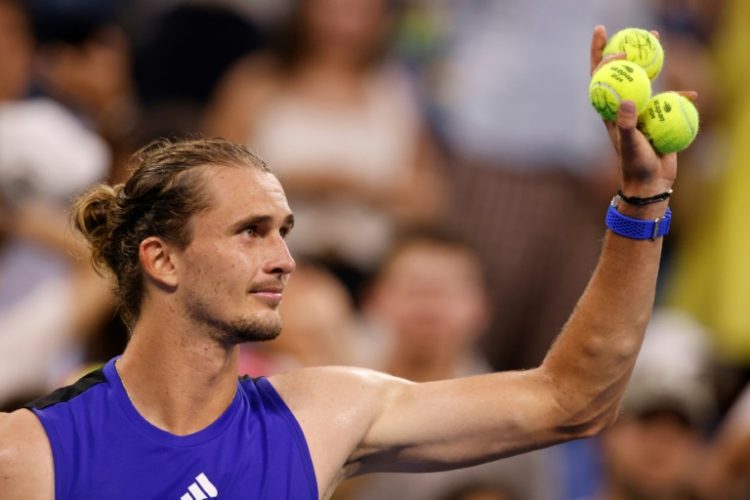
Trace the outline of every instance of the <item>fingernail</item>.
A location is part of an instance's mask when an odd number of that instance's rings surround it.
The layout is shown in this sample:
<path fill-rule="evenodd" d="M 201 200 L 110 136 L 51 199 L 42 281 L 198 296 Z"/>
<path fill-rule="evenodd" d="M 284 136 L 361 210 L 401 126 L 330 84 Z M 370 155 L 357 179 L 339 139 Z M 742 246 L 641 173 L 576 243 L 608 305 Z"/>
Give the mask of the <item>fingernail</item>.
<path fill-rule="evenodd" d="M 620 111 L 624 113 L 636 113 L 636 107 L 634 102 L 629 100 L 623 100 L 620 105 Z"/>

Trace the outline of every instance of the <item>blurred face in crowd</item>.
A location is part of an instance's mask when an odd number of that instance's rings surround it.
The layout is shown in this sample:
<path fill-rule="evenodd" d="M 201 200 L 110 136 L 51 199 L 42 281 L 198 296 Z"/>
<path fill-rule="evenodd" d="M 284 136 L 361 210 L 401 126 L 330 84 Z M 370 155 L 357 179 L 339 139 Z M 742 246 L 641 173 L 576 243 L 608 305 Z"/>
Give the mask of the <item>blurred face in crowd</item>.
<path fill-rule="evenodd" d="M 128 43 L 123 33 L 114 27 L 100 30 L 92 39 L 83 42 L 80 46 L 60 43 L 45 47 L 40 51 L 39 62 L 39 72 L 48 90 L 58 98 L 95 115 L 109 105 L 116 104 L 116 100 L 126 91 L 130 84 L 130 64 Z"/>
<path fill-rule="evenodd" d="M 610 480 L 621 494 L 627 494 L 627 498 L 663 499 L 684 497 L 686 485 L 691 483 L 695 465 L 701 451 L 699 433 L 673 412 L 655 412 L 648 415 L 639 417 L 628 415 L 624 416 L 604 434 L 604 450 L 606 466 Z"/>
<path fill-rule="evenodd" d="M 323 269 L 302 265 L 297 268 L 285 292 L 281 310 L 283 321 L 283 334 L 268 346 L 282 352 L 291 355 L 304 366 L 332 364 L 346 364 L 351 362 L 350 341 L 354 326 L 354 311 L 347 290 L 335 277 Z"/>
<path fill-rule="evenodd" d="M 30 76 L 33 51 L 33 39 L 29 22 L 26 16 L 14 2 L 6 0 L 0 0 L 0 61 L 2 65 L 0 72 L 0 102 L 22 98 L 26 92 Z"/>
<path fill-rule="evenodd" d="M 281 326 L 278 309 L 287 280 L 295 265 L 284 239 L 292 224 L 291 213 L 284 193 L 278 181 L 272 174 L 247 167 L 214 167 L 205 176 L 207 189 L 212 199 L 211 207 L 193 216 L 191 220 L 192 239 L 185 249 L 175 251 L 177 281 L 176 292 L 186 312 L 194 322 L 207 326 L 216 336 L 216 340 L 226 345 L 249 341 L 271 339 L 278 335 Z"/>
<path fill-rule="evenodd" d="M 347 53 L 361 57 L 374 53 L 384 36 L 389 17 L 385 0 L 307 0 L 303 8 L 303 19 L 306 29 L 308 42 L 317 50 L 336 51 L 342 53 Z"/>
<path fill-rule="evenodd" d="M 488 312 L 480 267 L 474 255 L 460 247 L 425 240 L 412 242 L 398 252 L 383 271 L 373 290 L 372 305 L 374 313 L 389 326 L 397 336 L 397 347 L 423 356 L 443 359 L 447 356 L 462 356 L 472 347 L 474 342 L 487 326 Z"/>

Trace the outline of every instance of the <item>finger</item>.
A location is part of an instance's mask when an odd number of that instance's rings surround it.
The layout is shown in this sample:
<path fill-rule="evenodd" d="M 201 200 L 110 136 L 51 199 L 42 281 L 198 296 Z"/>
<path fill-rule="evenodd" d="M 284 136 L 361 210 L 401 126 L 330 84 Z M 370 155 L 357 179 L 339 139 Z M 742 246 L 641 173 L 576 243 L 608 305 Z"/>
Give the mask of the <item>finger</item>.
<path fill-rule="evenodd" d="M 618 132 L 617 128 L 616 123 L 608 120 L 601 120 L 604 125 L 611 142 L 616 152 L 619 156 L 620 151 L 620 147 L 618 139 Z"/>
<path fill-rule="evenodd" d="M 636 150 L 636 140 L 637 134 L 636 130 L 637 120 L 637 114 L 636 107 L 633 101 L 627 100 L 623 100 L 620 105 L 616 122 L 616 125 L 619 137 L 619 151 L 623 162 L 627 163 L 633 158 Z"/>
<path fill-rule="evenodd" d="M 697 102 L 698 98 L 698 93 L 695 91 L 677 91 L 678 94 L 686 98 L 692 102 Z"/>
<path fill-rule="evenodd" d="M 606 45 L 607 37 L 606 28 L 602 25 L 597 25 L 593 31 L 591 43 L 590 62 L 591 60 L 590 69 L 592 74 L 599 65 L 602 59 L 602 53 Z"/>
<path fill-rule="evenodd" d="M 660 39 L 660 35 L 658 31 L 656 30 L 651 30 L 650 33 L 654 35 L 657 39 Z"/>
<path fill-rule="evenodd" d="M 623 60 L 627 58 L 627 54 L 623 52 L 611 54 L 603 57 L 598 65 L 593 69 L 592 74 L 599 70 L 599 68 L 608 63 L 615 60 Z"/>

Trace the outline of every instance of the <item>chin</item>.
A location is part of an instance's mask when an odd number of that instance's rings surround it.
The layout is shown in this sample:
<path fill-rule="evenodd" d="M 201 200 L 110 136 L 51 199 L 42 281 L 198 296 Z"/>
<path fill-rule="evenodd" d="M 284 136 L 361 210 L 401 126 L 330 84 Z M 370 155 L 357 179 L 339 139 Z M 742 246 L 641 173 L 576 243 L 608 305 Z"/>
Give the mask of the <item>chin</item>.
<path fill-rule="evenodd" d="M 234 344 L 252 342 L 267 341 L 275 339 L 281 333 L 281 321 L 277 314 L 270 318 L 253 318 L 238 321 L 232 324 L 228 332 L 229 336 Z"/>
<path fill-rule="evenodd" d="M 243 343 L 269 341 L 275 339 L 281 333 L 281 321 L 277 313 L 264 317 L 256 317 L 244 318 L 226 322 L 222 321 L 213 321 L 213 336 L 217 342 L 227 347 Z"/>
<path fill-rule="evenodd" d="M 230 347 L 237 344 L 272 340 L 280 334 L 282 323 L 278 310 L 246 311 L 233 317 L 226 314 L 218 314 L 209 308 L 198 303 L 189 308 L 189 314 L 196 323 L 205 325 L 210 336 L 223 346 Z"/>

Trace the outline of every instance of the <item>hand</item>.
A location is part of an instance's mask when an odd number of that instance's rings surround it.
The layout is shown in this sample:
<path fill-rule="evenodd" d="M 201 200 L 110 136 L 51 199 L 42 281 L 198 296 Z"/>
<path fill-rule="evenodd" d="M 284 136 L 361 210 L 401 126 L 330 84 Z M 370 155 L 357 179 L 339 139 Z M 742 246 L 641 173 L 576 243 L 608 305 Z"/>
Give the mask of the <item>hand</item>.
<path fill-rule="evenodd" d="M 623 192 L 630 196 L 648 197 L 669 190 L 674 182 L 677 174 L 677 157 L 675 153 L 661 155 L 656 152 L 646 138 L 637 128 L 637 116 L 634 102 L 625 99 L 621 104 L 616 122 L 604 121 L 614 147 L 620 159 L 621 171 L 620 181 Z M 614 54 L 603 57 L 602 53 L 607 43 L 607 34 L 604 26 L 599 25 L 594 28 L 591 46 L 591 75 L 602 65 L 616 59 L 625 59 L 625 54 Z M 697 99 L 697 93 L 692 91 L 681 91 L 680 94 L 691 100 Z M 658 32 L 651 32 L 658 37 Z"/>

